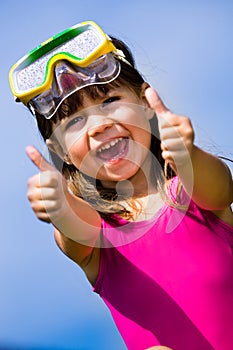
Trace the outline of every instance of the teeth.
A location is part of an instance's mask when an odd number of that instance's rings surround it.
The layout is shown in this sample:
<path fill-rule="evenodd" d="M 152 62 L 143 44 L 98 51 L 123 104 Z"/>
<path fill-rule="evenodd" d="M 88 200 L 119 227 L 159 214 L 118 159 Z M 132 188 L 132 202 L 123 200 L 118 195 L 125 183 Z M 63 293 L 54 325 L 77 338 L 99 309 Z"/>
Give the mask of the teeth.
<path fill-rule="evenodd" d="M 99 153 L 105 150 L 109 149 L 114 146 L 119 142 L 123 140 L 123 138 L 120 138 L 113 140 L 108 143 L 107 143 L 98 150 Z"/>

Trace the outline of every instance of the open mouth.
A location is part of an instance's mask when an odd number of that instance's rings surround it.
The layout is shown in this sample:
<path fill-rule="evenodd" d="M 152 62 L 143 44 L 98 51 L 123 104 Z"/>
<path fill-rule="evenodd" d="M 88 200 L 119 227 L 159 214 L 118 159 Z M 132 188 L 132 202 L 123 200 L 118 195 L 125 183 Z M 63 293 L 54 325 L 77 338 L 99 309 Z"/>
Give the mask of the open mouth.
<path fill-rule="evenodd" d="M 106 143 L 100 148 L 98 149 L 97 153 L 97 157 L 103 161 L 106 162 L 113 162 L 119 159 L 124 157 L 127 152 L 128 148 L 129 139 L 127 138 L 117 138 Z"/>

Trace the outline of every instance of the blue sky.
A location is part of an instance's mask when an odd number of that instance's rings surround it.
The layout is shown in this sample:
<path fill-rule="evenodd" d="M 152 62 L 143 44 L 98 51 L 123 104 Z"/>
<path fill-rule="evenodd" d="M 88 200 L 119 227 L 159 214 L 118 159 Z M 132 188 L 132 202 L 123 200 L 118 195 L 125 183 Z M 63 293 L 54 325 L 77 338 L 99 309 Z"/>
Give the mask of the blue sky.
<path fill-rule="evenodd" d="M 43 0 L 36 2 L 29 1 L 17 2 L 9 0 L 0 4 L 1 47 L 1 87 L 1 166 L 0 239 L 0 349 L 78 349 L 82 350 L 101 349 L 121 350 L 125 348 L 106 308 L 97 295 L 93 294 L 91 288 L 80 269 L 60 252 L 53 241 L 52 227 L 37 220 L 32 212 L 26 197 L 27 179 L 37 171 L 25 155 L 25 147 L 29 144 L 34 144 L 43 150 L 43 144 L 38 134 L 33 120 L 23 105 L 14 103 L 8 83 L 8 70 L 23 55 L 43 41 L 62 30 L 84 20 L 95 20 L 108 33 L 120 37 L 130 46 L 135 56 L 138 68 L 152 85 L 156 88 L 166 103 L 174 112 L 190 116 L 196 132 L 196 143 L 213 153 L 233 158 L 233 2 L 224 0 L 183 1 L 131 0 L 117 1 L 95 0 L 48 1 Z"/>

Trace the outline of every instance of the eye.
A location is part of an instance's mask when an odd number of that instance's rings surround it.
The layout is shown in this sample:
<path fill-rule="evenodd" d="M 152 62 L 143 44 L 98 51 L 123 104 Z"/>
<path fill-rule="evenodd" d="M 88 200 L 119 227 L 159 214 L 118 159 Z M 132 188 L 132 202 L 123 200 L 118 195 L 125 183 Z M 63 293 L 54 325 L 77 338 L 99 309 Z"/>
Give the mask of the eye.
<path fill-rule="evenodd" d="M 66 131 L 72 128 L 73 126 L 74 128 L 79 130 L 85 125 L 85 121 L 86 121 L 85 117 L 81 116 L 76 116 L 68 120 L 65 126 L 65 129 Z"/>
<path fill-rule="evenodd" d="M 104 100 L 103 104 L 103 108 L 104 107 L 112 103 L 120 100 L 120 97 L 118 96 L 113 96 L 111 97 L 107 98 L 109 99 Z"/>

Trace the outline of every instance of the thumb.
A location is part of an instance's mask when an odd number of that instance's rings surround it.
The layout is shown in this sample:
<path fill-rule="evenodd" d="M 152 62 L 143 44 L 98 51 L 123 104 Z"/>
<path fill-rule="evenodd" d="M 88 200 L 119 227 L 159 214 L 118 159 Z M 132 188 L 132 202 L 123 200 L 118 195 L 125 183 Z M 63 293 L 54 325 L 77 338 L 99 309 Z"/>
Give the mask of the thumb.
<path fill-rule="evenodd" d="M 27 146 L 26 149 L 26 153 L 31 160 L 40 171 L 54 170 L 55 169 L 42 155 L 34 146 Z"/>
<path fill-rule="evenodd" d="M 157 116 L 158 116 L 165 113 L 169 111 L 169 110 L 165 105 L 161 99 L 156 91 L 156 90 L 151 87 L 148 87 L 145 91 L 145 96 L 149 104 L 150 108 L 154 110 Z"/>

